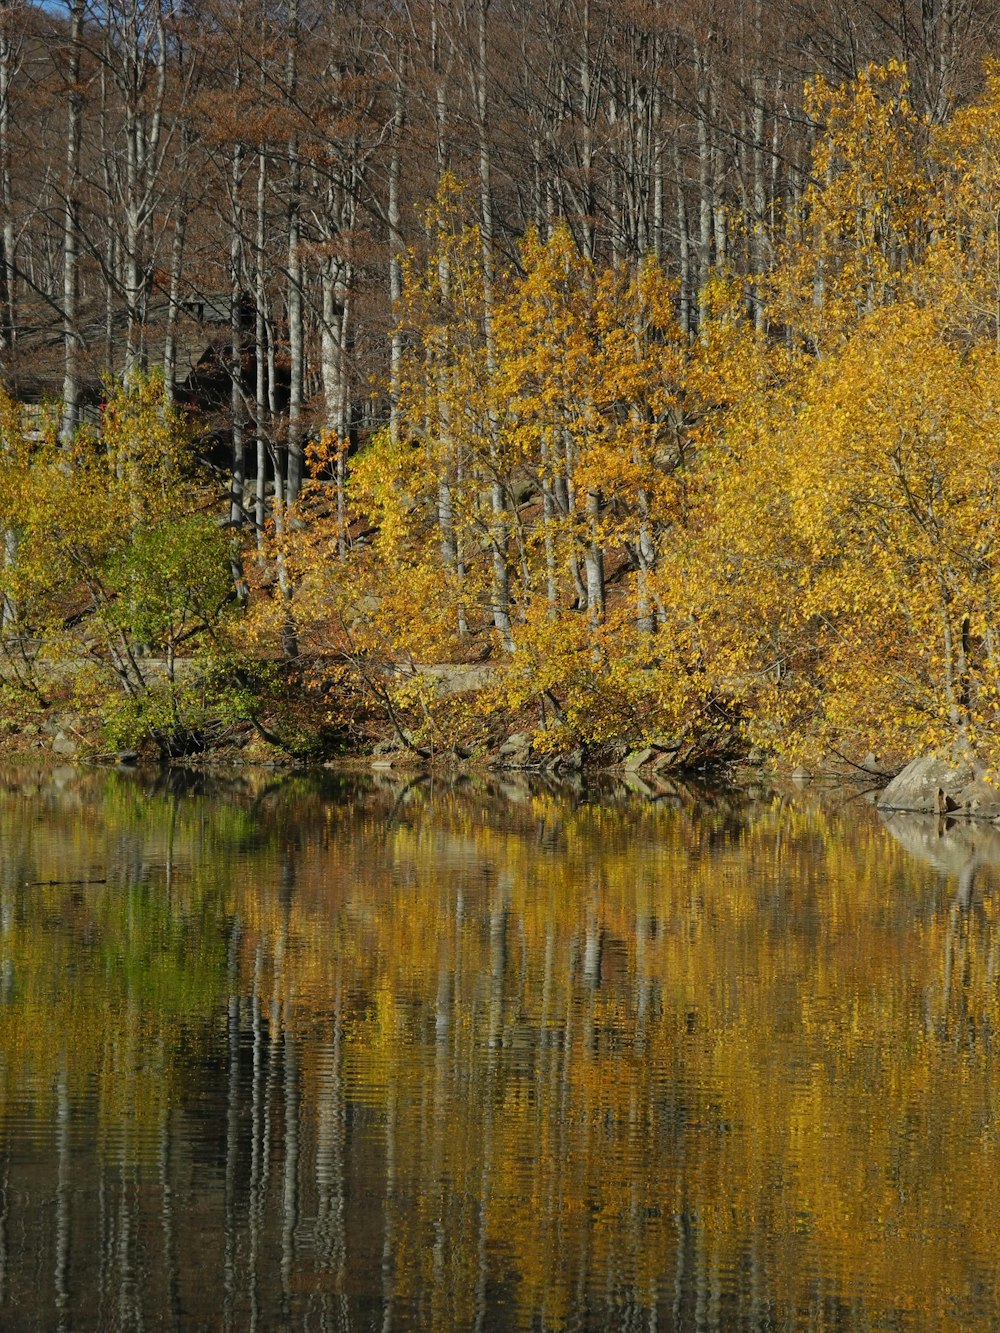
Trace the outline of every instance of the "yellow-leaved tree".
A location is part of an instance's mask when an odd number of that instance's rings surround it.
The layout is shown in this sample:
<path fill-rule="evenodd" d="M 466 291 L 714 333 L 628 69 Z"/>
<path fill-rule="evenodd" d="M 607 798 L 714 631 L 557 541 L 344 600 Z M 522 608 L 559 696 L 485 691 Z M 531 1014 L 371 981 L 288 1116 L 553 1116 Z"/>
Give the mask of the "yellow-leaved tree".
<path fill-rule="evenodd" d="M 228 539 L 212 515 L 212 488 L 200 489 L 192 437 L 182 414 L 166 398 L 160 377 L 132 377 L 126 385 L 110 386 L 98 429 L 80 430 L 68 449 L 57 438 L 54 418 L 28 418 L 7 398 L 0 400 L 0 426 L 7 465 L 0 495 L 0 527 L 9 535 L 2 578 L 5 610 L 3 638 L 7 660 L 21 662 L 20 676 L 38 697 L 70 694 L 82 708 L 93 708 L 108 725 L 112 744 L 131 744 L 151 737 L 167 752 L 199 743 L 199 724 L 207 704 L 205 676 L 182 672 L 181 661 L 197 649 L 225 655 L 220 636 L 223 612 L 233 596 Z"/>

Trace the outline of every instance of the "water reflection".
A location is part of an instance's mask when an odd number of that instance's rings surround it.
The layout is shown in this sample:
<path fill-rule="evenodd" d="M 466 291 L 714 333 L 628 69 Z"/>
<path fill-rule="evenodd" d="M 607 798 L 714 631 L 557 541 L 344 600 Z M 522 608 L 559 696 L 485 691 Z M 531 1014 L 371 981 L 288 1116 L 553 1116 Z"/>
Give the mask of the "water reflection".
<path fill-rule="evenodd" d="M 252 779 L 220 789 L 209 780 L 66 774 L 7 781 L 0 799 L 0 1326 L 50 1328 L 582 1328 L 963 1327 L 995 1317 L 1000 1280 L 1000 1151 L 994 1047 L 999 957 L 992 834 L 892 821 L 888 833 L 871 810 L 810 792 L 784 797 L 542 790 L 521 784 Z"/>

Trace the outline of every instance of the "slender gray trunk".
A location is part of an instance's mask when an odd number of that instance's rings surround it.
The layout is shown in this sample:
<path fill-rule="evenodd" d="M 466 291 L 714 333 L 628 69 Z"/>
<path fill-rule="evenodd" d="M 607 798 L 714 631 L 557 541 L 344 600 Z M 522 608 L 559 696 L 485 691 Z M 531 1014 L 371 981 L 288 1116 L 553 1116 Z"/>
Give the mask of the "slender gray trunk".
<path fill-rule="evenodd" d="M 168 305 L 165 334 L 163 371 L 165 392 L 168 401 L 173 401 L 176 389 L 177 359 L 177 326 L 180 310 L 180 290 L 183 270 L 184 252 L 187 218 L 187 197 L 180 201 L 174 223 L 171 253 Z"/>
<path fill-rule="evenodd" d="M 703 53 L 696 48 L 695 59 L 697 74 L 697 137 L 699 156 L 699 250 L 698 254 L 699 324 L 703 323 L 705 315 L 703 295 L 712 263 L 712 249 L 714 210 L 711 137 L 709 132 L 710 100 L 707 63 Z"/>
<path fill-rule="evenodd" d="M 558 601 L 558 585 L 556 555 L 555 524 L 557 504 L 553 489 L 550 452 L 547 436 L 543 435 L 541 448 L 543 513 L 543 532 L 546 578 L 547 614 L 550 621 L 557 617 Z"/>
<path fill-rule="evenodd" d="M 389 425 L 391 442 L 396 446 L 400 437 L 400 396 L 402 365 L 402 335 L 399 323 L 403 293 L 401 209 L 400 196 L 401 170 L 401 140 L 405 123 L 404 62 L 403 49 L 399 47 L 393 92 L 393 119 L 388 181 L 388 197 L 387 216 L 389 231 L 389 294 L 392 325 L 390 347 L 390 412 Z"/>
<path fill-rule="evenodd" d="M 258 161 L 255 250 L 255 413 L 256 455 L 255 521 L 258 557 L 262 558 L 266 519 L 266 492 L 268 465 L 269 419 L 267 310 L 266 271 L 265 265 L 267 164 L 265 153 L 261 147 Z"/>
<path fill-rule="evenodd" d="M 487 129 L 488 99 L 487 76 L 487 36 L 486 17 L 488 0 L 477 0 L 478 60 L 474 79 L 479 147 L 480 206 L 483 282 L 484 326 L 487 376 L 491 385 L 495 384 L 498 364 L 494 326 L 494 286 L 495 268 L 491 149 Z M 495 408 L 491 401 L 488 411 L 492 520 L 490 538 L 493 569 L 492 592 L 494 623 L 505 651 L 514 651 L 510 605 L 510 577 L 507 557 L 508 525 L 499 451 L 499 425 Z"/>
<path fill-rule="evenodd" d="M 756 279 L 754 301 L 754 318 L 757 329 L 762 332 L 765 325 L 765 303 L 763 291 L 763 280 L 768 268 L 767 243 L 765 222 L 766 198 L 764 171 L 765 143 L 765 82 L 763 72 L 762 0 L 755 0 L 754 13 L 754 37 L 755 41 L 753 91 L 752 132 L 753 249 L 752 258 Z"/>
<path fill-rule="evenodd" d="M 592 626 L 596 627 L 603 622 L 605 607 L 604 556 L 599 530 L 600 516 L 603 505 L 602 497 L 599 491 L 587 491 L 586 506 L 589 540 L 584 552 L 584 559 L 587 583 L 587 605 Z"/>
<path fill-rule="evenodd" d="M 301 246 L 301 163 L 298 133 L 293 131 L 288 140 L 289 178 L 288 221 L 288 261 L 287 302 L 290 376 L 288 414 L 288 451 L 286 501 L 289 506 L 294 505 L 299 498 L 304 474 L 303 420 L 305 339 L 304 334 L 302 253 Z M 299 0 L 291 0 L 288 11 L 288 46 L 286 60 L 286 95 L 293 115 L 298 88 L 297 53 L 299 34 Z"/>
<path fill-rule="evenodd" d="M 246 439 L 246 408 L 243 379 L 244 325 L 243 314 L 243 220 L 242 189 L 245 168 L 243 146 L 238 140 L 233 147 L 231 183 L 232 195 L 232 210 L 230 248 L 230 395 L 232 442 L 232 463 L 230 485 L 231 569 L 237 597 L 242 603 L 248 595 L 239 534 L 245 519 Z M 243 78 L 241 49 L 237 55 L 234 83 L 238 94 Z M 241 42 L 243 14 L 240 3 L 238 14 Z"/>
<path fill-rule="evenodd" d="M 60 436 L 63 447 L 68 447 L 72 441 L 79 419 L 80 383 L 79 379 L 78 282 L 79 222 L 79 165 L 82 131 L 82 93 L 80 85 L 81 48 L 85 0 L 72 0 L 70 11 L 70 46 L 67 75 L 68 95 L 67 148 L 63 235 L 63 331 L 64 353 L 63 399 Z"/>
<path fill-rule="evenodd" d="M 0 224 L 0 323 L 0 352 L 10 348 L 15 344 L 17 333 L 17 298 L 15 256 L 15 233 L 13 211 L 13 198 L 10 163 L 11 93 L 15 50 L 10 31 L 12 13 L 9 4 L 0 4 Z"/>

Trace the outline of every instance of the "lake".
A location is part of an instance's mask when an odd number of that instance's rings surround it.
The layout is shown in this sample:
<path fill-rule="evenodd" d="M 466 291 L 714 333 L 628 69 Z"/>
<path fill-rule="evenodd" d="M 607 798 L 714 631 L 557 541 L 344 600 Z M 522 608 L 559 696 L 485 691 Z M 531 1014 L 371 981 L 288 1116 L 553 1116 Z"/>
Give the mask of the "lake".
<path fill-rule="evenodd" d="M 632 791 L 610 780 L 585 788 L 372 775 L 218 780 L 172 772 L 159 777 L 64 770 L 0 781 L 0 1325 L 2 1329 L 932 1329 L 995 1325 L 1000 1318 L 1000 904 L 1000 835 L 899 816 L 889 828 L 854 790 Z"/>

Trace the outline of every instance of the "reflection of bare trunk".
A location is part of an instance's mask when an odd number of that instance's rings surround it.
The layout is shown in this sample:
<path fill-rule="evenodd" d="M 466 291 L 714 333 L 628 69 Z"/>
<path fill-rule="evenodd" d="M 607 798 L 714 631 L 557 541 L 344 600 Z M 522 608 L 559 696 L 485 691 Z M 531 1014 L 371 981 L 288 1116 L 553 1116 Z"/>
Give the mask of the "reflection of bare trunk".
<path fill-rule="evenodd" d="M 239 1076 L 240 1008 L 237 980 L 238 951 L 241 929 L 238 920 L 233 927 L 229 944 L 228 973 L 228 985 L 229 993 L 227 1023 L 229 1069 L 226 1128 L 226 1153 L 224 1207 L 223 1317 L 225 1326 L 231 1326 L 236 1295 L 235 1279 L 237 1235 L 236 1200 L 236 1165 L 239 1142 Z"/>
<path fill-rule="evenodd" d="M 290 1018 L 286 1006 L 283 1037 L 285 1110 L 284 1123 L 285 1136 L 282 1205 L 281 1258 L 282 1308 L 286 1320 L 290 1312 L 299 1212 L 299 1095 L 296 1038 L 290 1033 Z"/>
<path fill-rule="evenodd" d="M 381 1269 L 382 1283 L 382 1333 L 390 1333 L 393 1323 L 396 1266 L 395 1245 L 396 1190 L 397 1170 L 397 1102 L 395 1085 L 391 1078 L 387 1093 L 386 1118 L 386 1168 L 384 1234 Z"/>
<path fill-rule="evenodd" d="M 976 875 L 979 865 L 977 859 L 974 855 L 962 869 L 959 874 L 955 901 L 962 912 L 967 913 L 971 907 L 974 893 Z"/>
<path fill-rule="evenodd" d="M 69 1133 L 70 1111 L 67 1074 L 65 1068 L 58 1075 L 56 1090 L 56 1130 L 57 1176 L 55 1227 L 55 1272 L 54 1277 L 55 1299 L 59 1329 L 69 1328 L 70 1208 L 70 1176 Z"/>
<path fill-rule="evenodd" d="M 128 1134 L 123 1132 L 121 1136 L 118 1172 L 120 1189 L 117 1250 L 118 1282 L 118 1323 L 123 1327 L 139 1327 L 138 1294 L 133 1262 L 134 1230 L 135 1219 L 132 1214 L 131 1197 L 131 1171 L 129 1164 L 132 1148 Z"/>
<path fill-rule="evenodd" d="M 350 1317 L 346 1294 L 347 1252 L 344 1148 L 345 1144 L 345 1111 L 342 1072 L 343 1025 L 342 1016 L 342 985 L 338 974 L 335 991 L 332 1039 L 323 1057 L 316 1135 L 316 1180 L 317 1192 L 316 1249 L 322 1265 L 335 1274 L 334 1286 L 338 1311 L 335 1322 L 337 1327 L 349 1327 Z"/>
<path fill-rule="evenodd" d="M 482 1161 L 479 1183 L 478 1215 L 477 1276 L 474 1329 L 479 1333 L 485 1328 L 488 1315 L 487 1292 L 489 1273 L 488 1241 L 493 1170 L 493 1142 L 498 1052 L 502 1042 L 504 987 L 507 962 L 507 938 L 509 911 L 506 901 L 494 902 L 490 917 L 490 994 L 488 1020 L 489 1055 L 483 1092 L 484 1113 Z M 497 893 L 506 895 L 498 884 Z"/>
<path fill-rule="evenodd" d="M 5 1152 L 3 1156 L 2 1178 L 0 1178 L 0 1306 L 7 1301 L 7 1281 L 9 1257 L 8 1252 L 8 1223 L 9 1155 Z"/>
<path fill-rule="evenodd" d="M 160 1213 L 163 1232 L 163 1257 L 167 1298 L 168 1327 L 179 1329 L 181 1325 L 179 1279 L 171 1179 L 170 1105 L 165 1103 L 162 1113 L 160 1131 L 159 1166 L 161 1197 Z"/>
<path fill-rule="evenodd" d="M 250 1192 L 248 1211 L 249 1246 L 248 1267 L 248 1279 L 250 1304 L 250 1330 L 255 1333 L 260 1318 L 257 1265 L 267 1184 L 266 1149 L 270 1130 L 268 1109 L 270 1100 L 265 1101 L 264 1077 L 263 1073 L 265 1053 L 261 1011 L 260 986 L 263 958 L 262 946 L 258 945 L 255 961 L 252 1001 L 253 1061 L 252 1074 Z M 266 1095 L 269 1099 L 270 1076 Z"/>

